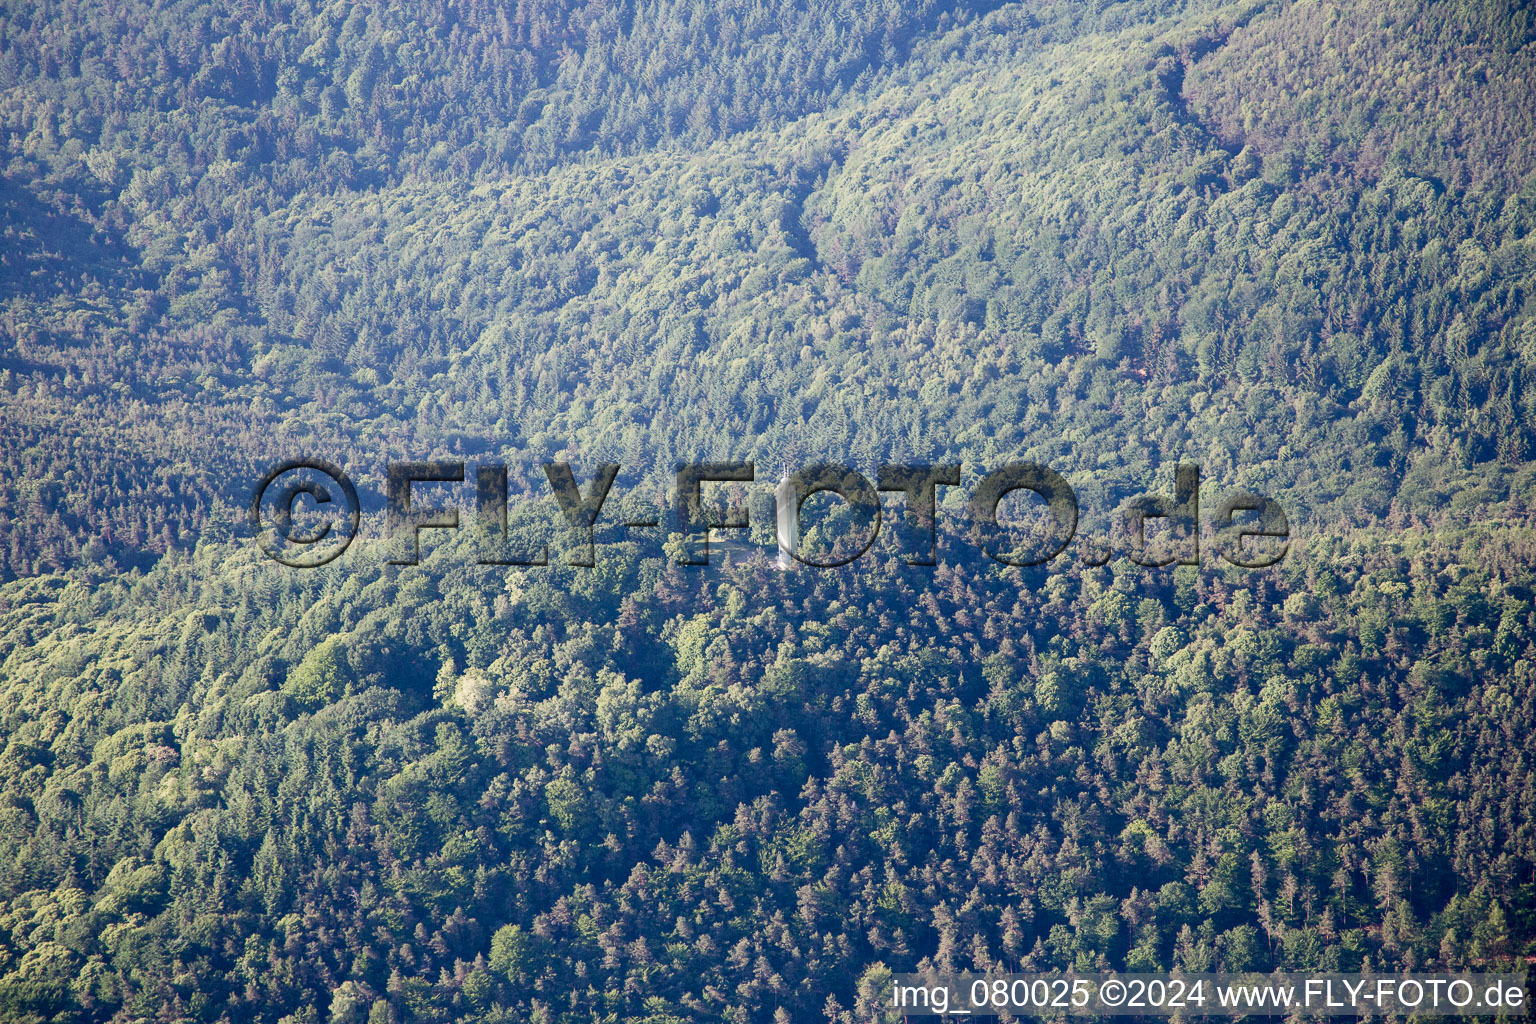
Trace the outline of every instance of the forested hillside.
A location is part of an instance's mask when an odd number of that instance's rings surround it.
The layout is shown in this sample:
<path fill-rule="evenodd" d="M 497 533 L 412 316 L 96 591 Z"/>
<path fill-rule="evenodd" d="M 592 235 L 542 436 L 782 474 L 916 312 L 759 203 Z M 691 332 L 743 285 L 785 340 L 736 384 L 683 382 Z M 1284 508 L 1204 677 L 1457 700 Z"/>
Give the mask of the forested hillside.
<path fill-rule="evenodd" d="M 873 993 L 885 970 L 1512 967 L 1536 951 L 1536 14 L 1521 2 L 741 2 L 161 3 L 0 3 L 0 1016 L 9 1021 L 882 1021 Z M 763 493 L 786 464 L 960 463 L 964 482 L 942 493 L 938 568 L 909 567 L 885 544 L 846 569 L 776 572 L 738 547 L 709 567 L 678 566 L 667 533 L 624 534 L 617 508 L 652 507 L 687 459 L 755 460 Z M 963 500 L 982 473 L 1020 459 L 1051 465 L 1077 488 L 1088 545 L 1132 495 L 1172 492 L 1175 463 L 1200 463 L 1203 510 L 1238 488 L 1274 496 L 1290 517 L 1290 555 L 1276 567 L 1088 565 L 1081 544 L 1048 568 L 1020 571 L 967 555 Z M 622 464 L 592 570 L 481 566 L 469 537 L 427 532 L 423 565 L 389 566 L 381 515 L 387 461 L 507 461 L 514 500 L 548 494 L 542 462 Z M 243 518 L 251 488 L 268 466 L 297 455 L 340 463 L 364 492 L 364 537 L 334 564 L 306 572 L 263 559 Z M 535 533 L 550 503 L 519 506 Z"/>

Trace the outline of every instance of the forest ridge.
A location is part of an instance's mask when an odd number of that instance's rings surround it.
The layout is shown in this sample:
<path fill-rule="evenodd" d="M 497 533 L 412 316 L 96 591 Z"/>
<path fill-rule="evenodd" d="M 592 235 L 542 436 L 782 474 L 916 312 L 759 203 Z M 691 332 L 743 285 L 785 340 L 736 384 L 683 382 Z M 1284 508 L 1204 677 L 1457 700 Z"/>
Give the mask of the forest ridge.
<path fill-rule="evenodd" d="M 1536 279 L 1536 11 L 1508 2 L 985 3 L 452 0 L 443 4 L 40 0 L 0 5 L 0 1018 L 21 1022 L 874 1021 L 891 970 L 1516 968 L 1536 954 Z M 506 462 L 514 497 L 544 492 L 543 462 L 620 463 L 614 519 L 663 502 L 677 461 L 958 465 L 932 569 L 878 548 L 848 570 L 780 572 L 734 553 L 704 572 L 677 563 L 664 543 L 604 542 L 592 569 L 480 567 L 465 539 L 427 530 L 421 566 L 387 566 L 378 522 L 333 566 L 304 572 L 265 560 L 243 522 L 251 487 L 274 462 L 301 455 L 336 460 L 377 508 L 391 460 Z M 1293 526 L 1292 554 L 1271 569 L 1066 564 L 1025 571 L 958 556 L 964 497 L 983 472 L 1023 460 L 1066 476 L 1096 530 L 1133 494 L 1172 493 L 1175 464 L 1197 461 L 1210 498 L 1239 488 L 1278 498 Z M 516 529 L 536 532 L 549 503 L 522 502 Z"/>

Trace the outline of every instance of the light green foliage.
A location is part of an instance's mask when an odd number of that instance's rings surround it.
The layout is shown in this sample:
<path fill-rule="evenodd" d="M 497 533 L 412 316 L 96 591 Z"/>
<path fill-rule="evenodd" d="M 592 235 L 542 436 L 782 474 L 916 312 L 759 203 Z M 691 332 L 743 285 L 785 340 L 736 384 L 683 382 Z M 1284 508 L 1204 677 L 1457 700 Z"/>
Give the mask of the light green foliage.
<path fill-rule="evenodd" d="M 12 4 L 0 18 L 0 235 L 0 1018 L 263 1022 L 877 1020 L 888 974 L 911 969 L 1384 969 L 1509 966 L 1536 954 L 1535 709 L 1536 296 L 1536 50 L 1529 4 L 1493 3 L 747 3 L 145 4 Z M 838 572 L 678 568 L 672 528 L 600 541 L 595 569 L 565 567 L 540 461 L 624 464 L 604 521 L 651 515 L 678 459 L 755 458 L 762 479 L 786 462 L 956 461 L 966 477 L 941 505 L 941 566 L 912 570 L 885 548 Z M 1278 497 L 1294 525 L 1293 555 L 1265 572 L 1070 562 L 1027 573 L 969 559 L 958 515 L 980 472 L 1022 458 L 1052 464 L 1079 488 L 1083 537 L 1101 536 L 1121 498 L 1171 486 L 1175 461 L 1202 463 L 1202 512 L 1240 486 Z M 508 461 L 514 542 L 553 540 L 547 569 L 478 566 L 469 538 L 428 531 L 424 565 L 385 567 L 376 515 L 341 563 L 301 573 L 262 560 L 242 525 L 251 481 L 290 452 L 337 460 L 374 501 L 391 458 Z"/>
<path fill-rule="evenodd" d="M 307 654 L 289 674 L 281 688 L 304 706 L 317 707 L 333 703 L 342 697 L 346 689 L 348 672 L 345 658 L 346 640 L 342 637 L 334 637 L 324 641 Z"/>

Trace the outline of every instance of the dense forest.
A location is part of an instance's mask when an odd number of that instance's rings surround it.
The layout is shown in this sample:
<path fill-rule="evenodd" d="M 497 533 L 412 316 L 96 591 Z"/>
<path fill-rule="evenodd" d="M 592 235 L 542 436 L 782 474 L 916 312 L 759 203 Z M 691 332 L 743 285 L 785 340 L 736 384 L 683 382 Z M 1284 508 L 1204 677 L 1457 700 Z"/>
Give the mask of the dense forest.
<path fill-rule="evenodd" d="M 884 1021 L 882 978 L 906 970 L 1524 969 L 1536 955 L 1536 13 L 1518 0 L 1001 2 L 730 0 L 449 0 L 443 4 L 5 0 L 0 18 L 0 1019 L 19 1022 Z M 937 567 L 906 564 L 901 500 L 887 497 L 888 538 L 843 569 L 773 568 L 771 491 L 782 466 L 958 464 L 962 483 L 939 491 Z M 1291 522 L 1289 555 L 1272 568 L 1136 565 L 1123 547 L 1085 558 L 1133 496 L 1173 493 L 1176 464 L 1199 463 L 1203 515 L 1237 489 L 1274 496 Z M 507 463 L 518 532 L 552 544 L 548 567 L 482 566 L 470 530 L 423 532 L 421 565 L 392 565 L 382 514 L 388 462 Z M 356 479 L 366 511 L 358 543 L 322 569 L 290 569 L 261 556 L 244 516 L 253 483 L 293 456 L 330 459 Z M 1011 569 L 976 554 L 964 503 L 983 474 L 1018 460 L 1051 466 L 1078 492 L 1083 542 L 1050 566 Z M 752 529 L 704 566 L 681 565 L 669 518 L 676 463 L 753 460 Z M 591 569 L 571 568 L 543 464 L 620 465 Z M 847 525 L 820 498 L 806 506 L 808 543 Z M 648 510 L 664 519 L 649 535 L 616 525 Z"/>

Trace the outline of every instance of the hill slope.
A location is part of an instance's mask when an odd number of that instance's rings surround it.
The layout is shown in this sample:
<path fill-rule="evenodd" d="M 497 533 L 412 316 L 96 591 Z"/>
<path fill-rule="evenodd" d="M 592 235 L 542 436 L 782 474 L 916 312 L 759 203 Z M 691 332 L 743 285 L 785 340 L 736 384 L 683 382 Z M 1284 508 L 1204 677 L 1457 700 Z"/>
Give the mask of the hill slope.
<path fill-rule="evenodd" d="M 1520 4 L 873 4 L 779 4 L 253 5 L 236 17 L 194 3 L 12 6 L 0 21 L 0 120 L 6 141 L 0 334 L 0 1014 L 8 1020 L 872 1020 L 886 969 L 1392 969 L 1505 966 L 1536 953 L 1536 593 L 1530 520 L 1536 496 L 1536 187 L 1529 149 L 1536 28 Z M 911 568 L 886 543 L 846 570 L 775 572 L 737 545 L 727 566 L 680 568 L 663 536 L 620 531 L 688 459 L 754 459 L 763 478 L 813 460 L 961 462 L 941 513 L 939 567 Z M 480 567 L 470 537 L 427 534 L 422 566 L 389 566 L 380 533 L 385 463 L 436 457 L 507 461 L 516 498 L 545 493 L 544 460 L 622 463 L 593 570 L 569 569 L 548 505 L 522 504 L 518 528 L 554 541 L 547 569 Z M 1201 463 L 1204 508 L 1240 486 L 1277 497 L 1294 526 L 1290 557 L 1265 571 L 1084 562 L 1127 496 L 1170 489 L 1178 461 Z M 261 558 L 242 519 L 252 483 L 291 454 L 341 462 L 364 491 L 364 536 L 337 563 L 306 573 Z M 1017 571 L 975 557 L 962 502 L 981 473 L 1022 458 L 1051 464 L 1078 489 L 1085 540 L 1048 569 Z"/>

